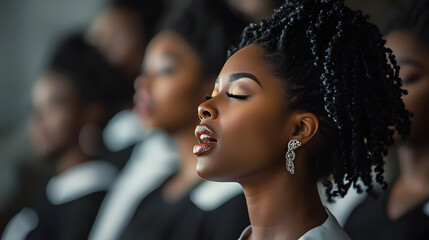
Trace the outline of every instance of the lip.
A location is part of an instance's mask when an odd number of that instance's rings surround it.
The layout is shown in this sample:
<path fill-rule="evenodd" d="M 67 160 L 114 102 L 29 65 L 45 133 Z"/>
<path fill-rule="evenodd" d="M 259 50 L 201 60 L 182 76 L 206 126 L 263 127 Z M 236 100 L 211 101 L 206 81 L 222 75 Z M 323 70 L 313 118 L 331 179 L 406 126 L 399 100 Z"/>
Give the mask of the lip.
<path fill-rule="evenodd" d="M 134 109 L 133 109 L 139 116 L 143 117 L 147 117 L 151 115 L 153 111 L 152 104 L 150 98 L 147 96 L 138 92 L 136 92 L 134 96 Z"/>
<path fill-rule="evenodd" d="M 217 140 L 214 133 L 210 128 L 205 125 L 197 125 L 196 129 L 195 130 L 195 135 L 199 143 L 195 145 L 193 149 L 193 153 L 198 156 L 203 154 L 207 152 L 216 146 L 217 142 Z"/>

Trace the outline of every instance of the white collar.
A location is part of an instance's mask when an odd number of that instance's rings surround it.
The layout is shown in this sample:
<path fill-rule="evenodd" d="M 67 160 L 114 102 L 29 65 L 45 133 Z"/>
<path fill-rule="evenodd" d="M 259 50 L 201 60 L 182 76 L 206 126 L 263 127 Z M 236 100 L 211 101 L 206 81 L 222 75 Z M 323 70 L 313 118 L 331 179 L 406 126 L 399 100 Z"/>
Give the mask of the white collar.
<path fill-rule="evenodd" d="M 326 207 L 325 210 L 328 215 L 328 217 L 323 224 L 312 229 L 307 232 L 297 240 L 350 240 L 350 238 L 341 227 L 338 223 L 336 219 Z M 252 230 L 251 226 L 248 226 L 241 234 L 238 240 L 245 240 L 251 234 Z"/>
<path fill-rule="evenodd" d="M 424 213 L 428 216 L 429 216 L 429 201 L 427 201 L 423 206 L 422 210 L 423 210 Z"/>
<path fill-rule="evenodd" d="M 123 110 L 118 113 L 110 120 L 106 126 L 103 131 L 103 141 L 107 148 L 111 151 L 115 152 L 119 151 L 140 141 L 145 137 L 148 130 L 144 129 L 141 124 L 140 120 L 133 111 L 129 110 Z"/>
<path fill-rule="evenodd" d="M 113 165 L 103 161 L 90 161 L 78 165 L 57 176 L 51 178 L 48 183 L 46 189 L 46 194 L 48 199 L 52 204 L 57 205 L 66 203 L 95 192 L 100 191 L 107 190 L 116 177 L 117 170 Z"/>
<path fill-rule="evenodd" d="M 173 144 L 170 138 L 164 133 L 159 131 L 155 131 L 146 135 L 146 139 L 136 145 L 133 149 L 132 154 L 109 192 L 106 196 L 103 202 L 88 239 L 92 240 L 97 239 L 119 239 L 121 235 L 132 218 L 135 211 L 142 200 L 157 188 L 171 176 L 179 167 L 179 160 Z"/>
<path fill-rule="evenodd" d="M 190 197 L 191 201 L 198 207 L 202 210 L 206 211 L 210 211 L 215 209 L 219 207 L 229 200 L 243 192 L 241 187 L 238 183 L 226 182 L 219 182 L 205 181 L 202 183 L 191 192 Z"/>
<path fill-rule="evenodd" d="M 334 215 L 326 208 L 325 209 L 325 210 L 328 215 L 328 217 L 323 224 L 312 229 L 307 232 L 302 236 L 297 240 L 314 240 L 318 239 L 341 240 L 350 240 L 350 238 L 345 232 L 339 224 Z"/>

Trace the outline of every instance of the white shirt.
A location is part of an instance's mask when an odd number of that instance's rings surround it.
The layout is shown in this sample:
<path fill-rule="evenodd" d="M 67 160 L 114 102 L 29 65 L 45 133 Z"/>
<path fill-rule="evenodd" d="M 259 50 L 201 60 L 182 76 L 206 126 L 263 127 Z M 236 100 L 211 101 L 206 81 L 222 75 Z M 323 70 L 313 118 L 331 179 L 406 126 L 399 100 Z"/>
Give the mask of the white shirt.
<path fill-rule="evenodd" d="M 104 161 L 90 161 L 78 165 L 50 179 L 46 187 L 46 195 L 49 202 L 54 205 L 59 205 L 67 203 L 96 192 L 101 191 L 107 191 L 116 178 L 117 170 L 113 165 Z M 36 212 L 30 208 L 24 208 L 10 220 L 4 231 L 1 240 L 21 240 L 26 239 L 28 234 L 38 226 L 39 222 L 39 218 Z"/>
<path fill-rule="evenodd" d="M 159 132 L 150 132 L 143 141 L 135 146 L 131 156 L 124 168 L 120 173 L 112 187 L 106 196 L 101 206 L 89 236 L 89 240 L 110 240 L 119 239 L 132 217 L 140 202 L 150 193 L 157 188 L 170 176 L 178 169 L 179 163 L 173 144 L 166 134 Z"/>
<path fill-rule="evenodd" d="M 328 215 L 328 217 L 323 224 L 310 230 L 303 235 L 297 240 L 350 240 L 350 238 L 341 227 L 334 216 L 332 214 L 326 207 L 325 210 Z M 251 226 L 248 226 L 242 233 L 238 240 L 246 240 L 250 235 L 252 231 Z"/>
<path fill-rule="evenodd" d="M 110 151 L 117 152 L 142 140 L 147 132 L 143 127 L 137 115 L 131 110 L 123 110 L 118 113 L 110 120 L 106 126 L 103 131 L 103 141 L 105 145 Z"/>

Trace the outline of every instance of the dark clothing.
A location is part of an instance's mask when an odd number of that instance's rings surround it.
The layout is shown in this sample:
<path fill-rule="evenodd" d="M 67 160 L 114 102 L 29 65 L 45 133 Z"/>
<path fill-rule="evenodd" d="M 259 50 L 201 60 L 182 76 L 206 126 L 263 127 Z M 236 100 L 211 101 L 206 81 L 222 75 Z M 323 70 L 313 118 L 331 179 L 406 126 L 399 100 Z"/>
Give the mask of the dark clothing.
<path fill-rule="evenodd" d="M 389 194 L 389 190 L 381 196 L 377 201 L 369 197 L 355 209 L 354 209 L 346 223 L 344 228 L 351 238 L 355 240 L 372 240 L 385 240 L 408 239 L 412 240 L 429 239 L 429 220 L 428 211 L 424 209 L 426 204 L 429 204 L 429 199 L 427 199 L 405 213 L 397 219 L 392 220 L 388 217 L 387 210 L 387 203 Z"/>
<path fill-rule="evenodd" d="M 136 144 L 129 145 L 131 146 L 125 147 L 125 148 L 115 152 L 116 151 L 112 151 L 106 150 L 106 151 L 103 155 L 102 160 L 103 158 L 106 162 L 111 163 L 120 171 L 123 169 L 127 162 L 130 158 L 134 149 L 136 146 Z"/>
<path fill-rule="evenodd" d="M 2 239 L 53 240 L 82 240 L 87 239 L 102 201 L 107 192 L 107 190 L 115 179 L 117 171 L 114 166 L 104 161 L 95 160 L 79 164 L 68 170 L 62 173 L 52 177 L 39 189 L 31 202 L 19 213 L 12 218 L 3 234 Z"/>
<path fill-rule="evenodd" d="M 47 240 L 51 239 L 62 240 L 73 240 L 88 239 L 88 235 L 101 203 L 106 193 L 105 191 L 101 192 L 96 192 L 82 197 L 69 202 L 58 205 L 54 205 L 46 198 L 46 194 L 43 194 L 38 200 L 32 208 L 38 216 L 38 225 L 34 230 L 30 232 L 27 238 L 29 240 Z"/>
<path fill-rule="evenodd" d="M 237 239 L 244 228 L 249 225 L 249 220 L 245 198 L 243 194 L 241 193 L 230 199 L 214 210 L 204 211 L 194 204 L 190 198 L 189 194 L 174 202 L 166 202 L 162 196 L 162 186 L 147 196 L 140 204 L 135 213 L 133 218 L 124 233 L 122 239 L 139 239 L 162 240 L 174 239 L 179 240 L 204 240 L 208 239 L 219 240 Z"/>

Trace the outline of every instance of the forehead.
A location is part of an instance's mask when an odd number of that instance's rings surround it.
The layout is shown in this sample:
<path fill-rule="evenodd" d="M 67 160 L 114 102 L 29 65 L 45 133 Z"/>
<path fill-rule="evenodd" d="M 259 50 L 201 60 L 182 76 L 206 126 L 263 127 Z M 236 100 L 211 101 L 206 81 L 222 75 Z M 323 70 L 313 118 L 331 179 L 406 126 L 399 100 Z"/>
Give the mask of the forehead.
<path fill-rule="evenodd" d="M 48 72 L 41 76 L 36 82 L 34 87 L 33 92 L 34 97 L 39 98 L 43 98 L 52 95 L 64 96 L 77 91 L 71 80 L 66 76 L 62 74 L 53 72 Z"/>
<path fill-rule="evenodd" d="M 188 53 L 192 50 L 182 37 L 175 33 L 171 31 L 165 31 L 156 35 L 153 39 L 149 44 L 148 47 L 148 52 L 152 53 L 152 54 L 156 52 L 157 53 L 172 52 L 177 53 Z"/>
<path fill-rule="evenodd" d="M 260 74 L 264 73 L 268 73 L 265 64 L 263 60 L 263 51 L 261 47 L 257 45 L 252 45 L 244 47 L 235 53 L 228 59 L 223 68 L 221 72 L 220 77 L 224 75 L 228 75 L 232 73 L 241 72 L 260 73 Z"/>
<path fill-rule="evenodd" d="M 128 27 L 134 23 L 137 23 L 139 20 L 137 14 L 133 11 L 129 9 L 113 7 L 114 8 L 107 9 L 99 18 L 99 20 L 105 24 L 119 24 L 122 26 Z"/>
<path fill-rule="evenodd" d="M 422 58 L 427 58 L 429 49 L 428 47 L 424 45 L 414 33 L 410 31 L 394 31 L 386 36 L 386 46 L 392 49 L 395 55 L 399 58 L 411 56 Z"/>
<path fill-rule="evenodd" d="M 249 73 L 255 76 L 260 82 L 264 89 L 268 89 L 272 88 L 283 89 L 282 80 L 276 77 L 270 72 L 270 68 L 268 64 L 264 59 L 264 52 L 261 46 L 255 45 L 250 45 L 241 49 L 232 55 L 225 64 L 221 71 L 218 78 L 220 83 L 228 81 L 228 76 L 235 73 Z"/>

